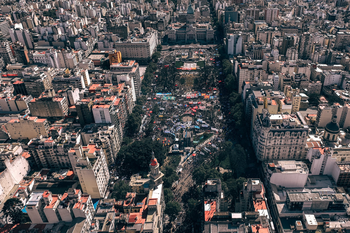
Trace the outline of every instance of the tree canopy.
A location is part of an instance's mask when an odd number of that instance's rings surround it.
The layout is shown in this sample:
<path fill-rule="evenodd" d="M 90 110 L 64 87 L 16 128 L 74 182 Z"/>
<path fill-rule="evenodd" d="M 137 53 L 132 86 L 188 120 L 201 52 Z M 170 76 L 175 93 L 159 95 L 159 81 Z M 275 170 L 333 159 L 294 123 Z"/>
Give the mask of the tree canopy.
<path fill-rule="evenodd" d="M 117 199 L 115 200 L 125 199 L 127 193 L 131 191 L 131 188 L 128 183 L 122 180 L 120 180 L 116 182 L 113 188 L 112 198 Z"/>
<path fill-rule="evenodd" d="M 179 203 L 174 201 L 170 201 L 172 202 L 168 202 L 165 209 L 165 213 L 169 216 L 171 220 L 174 220 L 175 218 L 181 210 L 181 207 Z"/>
<path fill-rule="evenodd" d="M 123 172 L 128 175 L 136 173 L 143 173 L 141 172 L 147 173 L 149 170 L 149 164 L 151 160 L 152 155 L 152 151 L 154 152 L 155 156 L 160 164 L 160 165 L 164 162 L 166 150 L 160 142 L 154 141 L 150 138 L 146 138 L 139 141 L 135 141 L 128 145 L 121 148 L 119 152 L 118 157 L 124 160 L 123 167 Z"/>
<path fill-rule="evenodd" d="M 11 222 L 12 224 L 23 223 L 25 222 L 25 218 L 23 213 L 22 210 L 24 208 L 23 204 L 19 199 L 15 198 L 9 198 L 4 204 L 3 208 L 1 212 L 4 216 L 6 220 L 7 223 Z"/>

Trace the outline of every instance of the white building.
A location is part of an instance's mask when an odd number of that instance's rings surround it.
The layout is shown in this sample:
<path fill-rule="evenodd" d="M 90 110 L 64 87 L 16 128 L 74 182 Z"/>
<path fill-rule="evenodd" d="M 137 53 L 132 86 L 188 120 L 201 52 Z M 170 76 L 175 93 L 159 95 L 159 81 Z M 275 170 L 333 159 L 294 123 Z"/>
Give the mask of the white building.
<path fill-rule="evenodd" d="M 242 53 L 242 36 L 239 34 L 229 34 L 227 40 L 227 53 L 230 55 L 237 55 Z"/>
<path fill-rule="evenodd" d="M 308 177 L 309 171 L 306 164 L 304 162 L 292 160 L 282 160 L 284 161 L 279 160 L 272 163 L 267 163 L 268 169 L 267 179 L 270 179 L 270 183 L 280 187 L 293 188 L 301 188 L 305 186 Z"/>
<path fill-rule="evenodd" d="M 80 147 L 82 146 L 77 146 L 69 151 L 69 156 L 74 171 L 77 175 L 79 179 L 81 187 L 82 187 L 83 193 L 91 195 L 92 198 L 103 198 L 107 190 L 109 179 L 109 172 L 105 156 L 102 149 L 96 147 L 96 145 L 90 144 L 88 146 Z"/>

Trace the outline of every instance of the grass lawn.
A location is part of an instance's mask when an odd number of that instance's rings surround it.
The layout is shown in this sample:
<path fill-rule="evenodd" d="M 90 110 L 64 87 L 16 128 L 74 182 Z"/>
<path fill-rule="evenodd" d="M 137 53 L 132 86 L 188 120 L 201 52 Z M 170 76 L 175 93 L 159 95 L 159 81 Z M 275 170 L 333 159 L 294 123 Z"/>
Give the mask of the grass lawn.
<path fill-rule="evenodd" d="M 198 67 L 203 68 L 205 65 L 205 61 L 199 61 L 198 63 L 197 61 L 197 66 L 200 66 Z"/>
<path fill-rule="evenodd" d="M 175 67 L 178 68 L 182 67 L 184 64 L 184 62 L 180 61 L 176 61 L 175 63 Z"/>
<path fill-rule="evenodd" d="M 198 144 L 200 144 L 211 137 L 213 134 L 214 133 L 204 133 L 203 135 L 195 136 L 194 135 L 193 141 L 198 141 Z"/>

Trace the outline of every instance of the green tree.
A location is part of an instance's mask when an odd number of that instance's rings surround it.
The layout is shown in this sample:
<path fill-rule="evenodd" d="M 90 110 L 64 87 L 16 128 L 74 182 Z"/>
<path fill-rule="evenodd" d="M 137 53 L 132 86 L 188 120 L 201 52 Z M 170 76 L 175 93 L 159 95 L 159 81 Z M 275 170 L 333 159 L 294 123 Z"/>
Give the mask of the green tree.
<path fill-rule="evenodd" d="M 165 213 L 170 217 L 171 221 L 173 221 L 181 210 L 181 207 L 179 203 L 174 201 L 173 201 L 166 203 Z"/>
<path fill-rule="evenodd" d="M 131 113 L 128 118 L 127 121 L 127 135 L 132 137 L 133 135 L 139 131 L 141 122 L 141 116 L 137 114 L 133 113 Z"/>
<path fill-rule="evenodd" d="M 159 44 L 157 46 L 157 51 L 161 51 L 162 50 L 162 46 L 163 45 Z"/>
<path fill-rule="evenodd" d="M 125 199 L 127 193 L 131 191 L 131 189 L 129 185 L 125 181 L 119 180 L 120 181 L 116 182 L 113 188 L 112 198 L 116 199 L 117 200 Z"/>
<path fill-rule="evenodd" d="M 5 202 L 2 210 L 1 211 L 5 218 L 7 223 L 11 222 L 12 224 L 23 223 L 24 223 L 25 219 L 22 209 L 24 208 L 23 204 L 19 199 L 15 198 L 10 198 Z"/>
<path fill-rule="evenodd" d="M 236 86 L 237 86 L 235 78 L 232 74 L 228 74 L 225 79 L 225 81 L 224 79 L 226 89 L 230 92 L 234 92 L 232 91 L 236 90 Z"/>
<path fill-rule="evenodd" d="M 150 138 L 145 138 L 139 141 L 135 141 L 127 146 L 123 146 L 119 151 L 118 156 L 124 161 L 121 172 L 126 175 L 130 175 L 136 173 L 148 173 L 149 169 L 149 164 L 151 160 L 152 155 L 152 151 L 154 152 L 155 156 L 160 164 L 161 166 L 165 158 L 165 155 L 167 151 L 165 147 L 158 141 L 154 141 Z"/>
<path fill-rule="evenodd" d="M 183 85 L 184 85 L 186 81 L 185 78 L 181 78 L 180 80 L 180 84 Z"/>
<path fill-rule="evenodd" d="M 238 177 L 245 174 L 245 170 L 247 166 L 246 160 L 246 156 L 244 148 L 239 144 L 236 144 L 234 148 L 231 152 L 230 157 L 230 165 L 232 170 L 233 170 L 235 177 Z"/>
<path fill-rule="evenodd" d="M 197 185 L 199 185 L 206 181 L 209 178 L 221 178 L 221 174 L 214 168 L 210 167 L 207 163 L 196 168 L 193 173 L 193 178 L 196 182 Z"/>
<path fill-rule="evenodd" d="M 153 62 L 157 63 L 159 58 L 161 57 L 161 55 L 159 51 L 155 52 L 152 56 L 152 58 Z"/>
<path fill-rule="evenodd" d="M 219 153 L 218 157 L 219 161 L 220 162 L 224 161 L 226 159 L 227 155 L 229 155 L 232 149 L 233 144 L 231 143 L 233 142 L 227 141 L 226 141 L 223 146 Z"/>
<path fill-rule="evenodd" d="M 227 59 L 224 59 L 222 62 L 223 67 L 223 71 L 224 75 L 232 74 L 233 70 L 233 66 L 231 62 Z"/>
<path fill-rule="evenodd" d="M 165 188 L 164 191 L 164 197 L 165 203 L 167 203 L 174 199 L 173 193 L 172 192 L 170 188 Z"/>

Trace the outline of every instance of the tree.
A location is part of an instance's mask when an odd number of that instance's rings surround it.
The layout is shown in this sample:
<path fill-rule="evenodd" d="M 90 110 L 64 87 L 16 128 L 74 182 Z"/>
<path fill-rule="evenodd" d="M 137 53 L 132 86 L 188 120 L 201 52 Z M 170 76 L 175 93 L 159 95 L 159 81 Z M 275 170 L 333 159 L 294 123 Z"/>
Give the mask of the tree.
<path fill-rule="evenodd" d="M 233 66 L 231 62 L 227 59 L 224 59 L 222 62 L 224 75 L 232 74 L 233 70 Z"/>
<path fill-rule="evenodd" d="M 125 181 L 119 180 L 120 181 L 116 182 L 113 188 L 112 198 L 117 199 L 115 200 L 125 199 L 127 193 L 131 191 L 131 189 L 129 185 Z"/>
<path fill-rule="evenodd" d="M 223 146 L 222 150 L 219 153 L 219 154 L 218 158 L 220 162 L 224 161 L 226 158 L 228 154 L 230 154 L 231 149 L 232 151 L 232 146 L 233 146 L 232 142 L 228 141 L 226 141 Z"/>
<path fill-rule="evenodd" d="M 4 216 L 6 220 L 7 223 L 11 222 L 12 224 L 23 223 L 24 223 L 25 219 L 22 210 L 24 208 L 23 204 L 19 199 L 15 198 L 9 198 L 4 204 L 3 208 L 1 212 Z"/>
<path fill-rule="evenodd" d="M 162 46 L 163 45 L 159 44 L 157 46 L 157 51 L 161 51 L 162 50 Z"/>
<path fill-rule="evenodd" d="M 164 191 L 164 197 L 165 203 L 167 203 L 171 201 L 171 199 L 172 201 L 174 197 L 172 192 L 171 189 L 167 188 L 165 188 Z"/>
<path fill-rule="evenodd" d="M 158 60 L 161 56 L 160 52 L 159 51 L 155 52 L 152 56 L 152 60 L 156 63 L 158 62 Z"/>
<path fill-rule="evenodd" d="M 244 174 L 247 166 L 246 161 L 246 156 L 244 148 L 239 144 L 236 144 L 234 148 L 231 152 L 230 157 L 230 161 L 231 169 L 233 170 L 235 177 L 238 177 Z"/>
<path fill-rule="evenodd" d="M 133 135 L 139 131 L 141 122 L 141 118 L 140 115 L 134 114 L 136 113 L 131 113 L 128 118 L 127 121 L 127 135 L 132 137 Z"/>
<path fill-rule="evenodd" d="M 165 158 L 166 149 L 159 141 L 154 141 L 150 138 L 145 138 L 139 141 L 135 141 L 127 146 L 123 146 L 119 151 L 118 156 L 124 161 L 121 172 L 126 175 L 130 175 L 136 173 L 148 173 L 149 169 L 149 164 L 151 160 L 152 155 L 152 151 L 154 152 L 155 156 L 160 164 L 161 166 Z"/>
<path fill-rule="evenodd" d="M 232 92 L 235 90 L 236 90 L 236 85 L 237 87 L 235 78 L 232 74 L 228 74 L 225 79 L 225 81 L 224 79 L 226 89 L 231 93 Z"/>
<path fill-rule="evenodd" d="M 166 203 L 165 213 L 170 217 L 171 221 L 173 221 L 181 210 L 181 207 L 179 203 L 174 201 L 173 201 Z"/>
<path fill-rule="evenodd" d="M 193 173 L 193 178 L 196 182 L 197 185 L 199 185 L 206 181 L 209 178 L 221 178 L 221 174 L 214 168 L 210 167 L 207 163 L 196 168 Z"/>
<path fill-rule="evenodd" d="M 181 78 L 180 80 L 180 84 L 183 85 L 184 85 L 186 80 L 184 79 L 186 78 Z"/>

